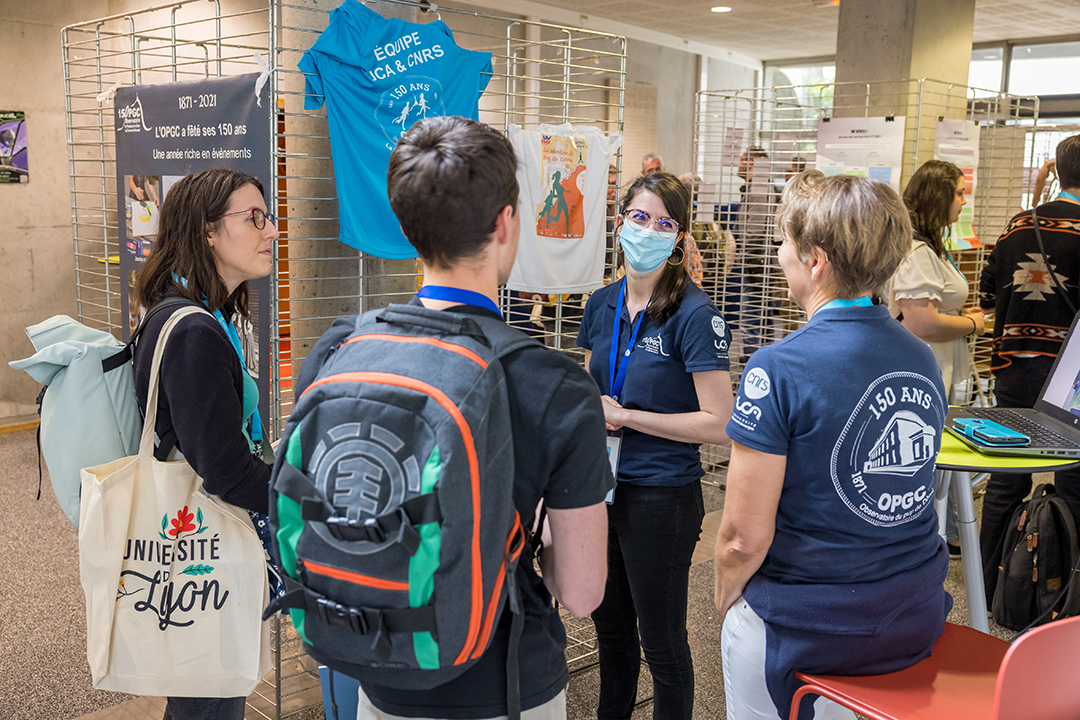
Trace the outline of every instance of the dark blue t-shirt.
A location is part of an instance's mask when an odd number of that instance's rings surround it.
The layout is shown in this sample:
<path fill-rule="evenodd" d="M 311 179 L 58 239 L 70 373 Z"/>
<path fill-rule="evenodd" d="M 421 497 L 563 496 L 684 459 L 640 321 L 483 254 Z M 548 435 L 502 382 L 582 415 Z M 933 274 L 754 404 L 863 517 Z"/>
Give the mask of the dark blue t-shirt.
<path fill-rule="evenodd" d="M 779 583 L 873 583 L 926 564 L 940 548 L 933 502 L 936 456 L 947 409 L 940 371 L 928 346 L 892 319 L 884 306 L 820 309 L 802 329 L 754 354 L 744 373 L 727 431 L 732 440 L 759 451 L 787 456 L 786 472 L 776 520 L 775 538 L 758 574 Z"/>
<path fill-rule="evenodd" d="M 661 325 L 645 314 L 631 356 L 621 362 L 629 362 L 620 404 L 627 408 L 669 414 L 700 411 L 692 373 L 729 369 L 728 351 L 731 341 L 730 329 L 705 292 L 691 282 L 687 282 L 681 304 L 675 314 Z M 678 487 L 698 479 L 704 474 L 700 461 L 699 444 L 673 441 L 625 428 L 618 467 L 618 481 L 642 485 Z M 595 291 L 586 305 L 577 340 L 579 346 L 592 352 L 589 371 L 603 395 L 610 395 L 609 354 L 620 287 L 624 280 Z M 625 350 L 634 327 L 624 301 L 621 311 L 619 350 Z"/>

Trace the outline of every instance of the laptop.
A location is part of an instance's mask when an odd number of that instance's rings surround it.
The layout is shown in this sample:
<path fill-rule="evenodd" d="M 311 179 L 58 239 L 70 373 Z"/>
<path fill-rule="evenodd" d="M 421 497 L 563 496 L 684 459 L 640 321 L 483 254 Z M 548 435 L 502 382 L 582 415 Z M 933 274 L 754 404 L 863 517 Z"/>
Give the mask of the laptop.
<path fill-rule="evenodd" d="M 1076 331 L 1080 319 L 1080 313 L 1074 320 L 1034 407 L 1030 409 L 996 408 L 950 408 L 946 421 L 946 430 L 974 449 L 987 454 L 1009 456 L 1080 457 L 1080 334 Z M 954 427 L 956 419 L 980 418 L 994 421 L 1010 429 L 1027 435 L 1030 439 L 1029 444 L 1021 446 L 989 445 L 969 437 Z"/>

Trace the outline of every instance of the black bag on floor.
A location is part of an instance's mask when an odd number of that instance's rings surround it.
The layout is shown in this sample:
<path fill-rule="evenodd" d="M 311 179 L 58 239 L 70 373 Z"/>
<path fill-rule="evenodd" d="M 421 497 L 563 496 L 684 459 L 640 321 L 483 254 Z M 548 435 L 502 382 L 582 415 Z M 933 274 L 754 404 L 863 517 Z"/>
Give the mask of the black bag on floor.
<path fill-rule="evenodd" d="M 1023 630 L 1031 626 L 1044 624 L 1061 617 L 1080 615 L 1080 583 L 1075 574 L 1078 555 L 1078 541 L 1074 520 L 1066 503 L 1056 495 L 1053 484 L 1042 484 L 1037 487 L 1031 499 L 1016 510 L 1011 518 L 1003 543 L 1002 558 L 992 603 L 992 615 L 999 624 L 1012 630 Z"/>

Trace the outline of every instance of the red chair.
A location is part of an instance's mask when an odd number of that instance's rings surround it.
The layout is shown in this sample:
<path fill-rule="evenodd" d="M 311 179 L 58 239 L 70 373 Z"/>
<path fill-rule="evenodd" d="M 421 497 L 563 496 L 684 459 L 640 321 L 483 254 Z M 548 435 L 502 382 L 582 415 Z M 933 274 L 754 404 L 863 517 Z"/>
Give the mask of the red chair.
<path fill-rule="evenodd" d="M 1080 716 L 1080 617 L 1057 621 L 1032 630 L 1011 644 L 965 626 L 948 624 L 934 647 L 932 656 L 903 671 L 883 675 L 856 677 L 796 674 L 806 684 L 795 693 L 789 720 L 796 720 L 801 701 L 805 695 L 822 695 L 873 720 L 1078 720 Z"/>

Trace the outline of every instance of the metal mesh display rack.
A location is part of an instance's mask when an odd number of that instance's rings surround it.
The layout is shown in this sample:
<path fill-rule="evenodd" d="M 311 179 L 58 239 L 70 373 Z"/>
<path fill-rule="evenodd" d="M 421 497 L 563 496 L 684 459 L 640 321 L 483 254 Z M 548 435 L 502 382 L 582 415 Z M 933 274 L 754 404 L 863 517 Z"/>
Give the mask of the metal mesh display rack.
<path fill-rule="evenodd" d="M 778 340 L 802 325 L 806 316 L 787 298 L 786 284 L 776 259 L 775 215 L 785 180 L 798 170 L 815 167 L 818 119 L 837 117 L 905 117 L 904 150 L 900 182 L 902 189 L 914 171 L 933 156 L 938 118 L 968 119 L 980 127 L 980 150 L 973 226 L 982 243 L 993 243 L 1009 218 L 1023 208 L 1026 169 L 1033 165 L 1031 145 L 1024 141 L 1038 119 L 1038 100 L 924 79 L 876 83 L 846 83 L 699 92 L 695 126 L 696 197 L 697 229 L 706 266 L 706 288 L 734 326 L 733 375 L 739 376 L 748 356 L 761 344 Z M 975 368 L 972 381 L 958 389 L 958 403 L 987 402 L 989 336 L 970 341 Z M 978 277 L 985 255 L 985 247 L 959 251 L 957 260 L 973 291 L 969 304 L 976 302 Z M 740 160 L 751 147 L 752 166 L 767 177 L 752 177 L 749 183 L 740 176 Z"/>
<path fill-rule="evenodd" d="M 272 203 L 281 222 L 271 299 L 271 436 L 277 438 L 293 403 L 293 383 L 306 353 L 334 318 L 407 299 L 419 285 L 417 261 L 394 261 L 367 256 L 338 242 L 338 209 L 325 110 L 304 110 L 303 76 L 295 65 L 326 26 L 339 0 L 232 3 L 247 9 L 223 13 L 221 0 L 206 3 L 174 3 L 64 27 L 62 37 L 72 222 L 79 319 L 120 336 L 125 321 L 121 316 L 116 174 L 112 92 L 120 87 L 258 72 L 265 61 L 270 67 L 272 137 L 268 137 Z M 422 22 L 444 19 L 461 47 L 493 53 L 493 74 L 480 102 L 480 120 L 505 131 L 512 122 L 530 130 L 542 123 L 593 125 L 610 132 L 623 130 L 626 42 L 622 36 L 405 0 L 381 0 L 367 4 L 377 11 Z M 274 669 L 249 700 L 248 717 L 321 717 L 316 663 L 305 655 L 287 617 L 273 620 Z M 504 291 L 501 303 L 515 321 L 555 349 L 580 357 L 574 342 L 583 299 L 579 296 L 513 296 Z M 571 637 L 571 648 L 591 642 Z"/>

